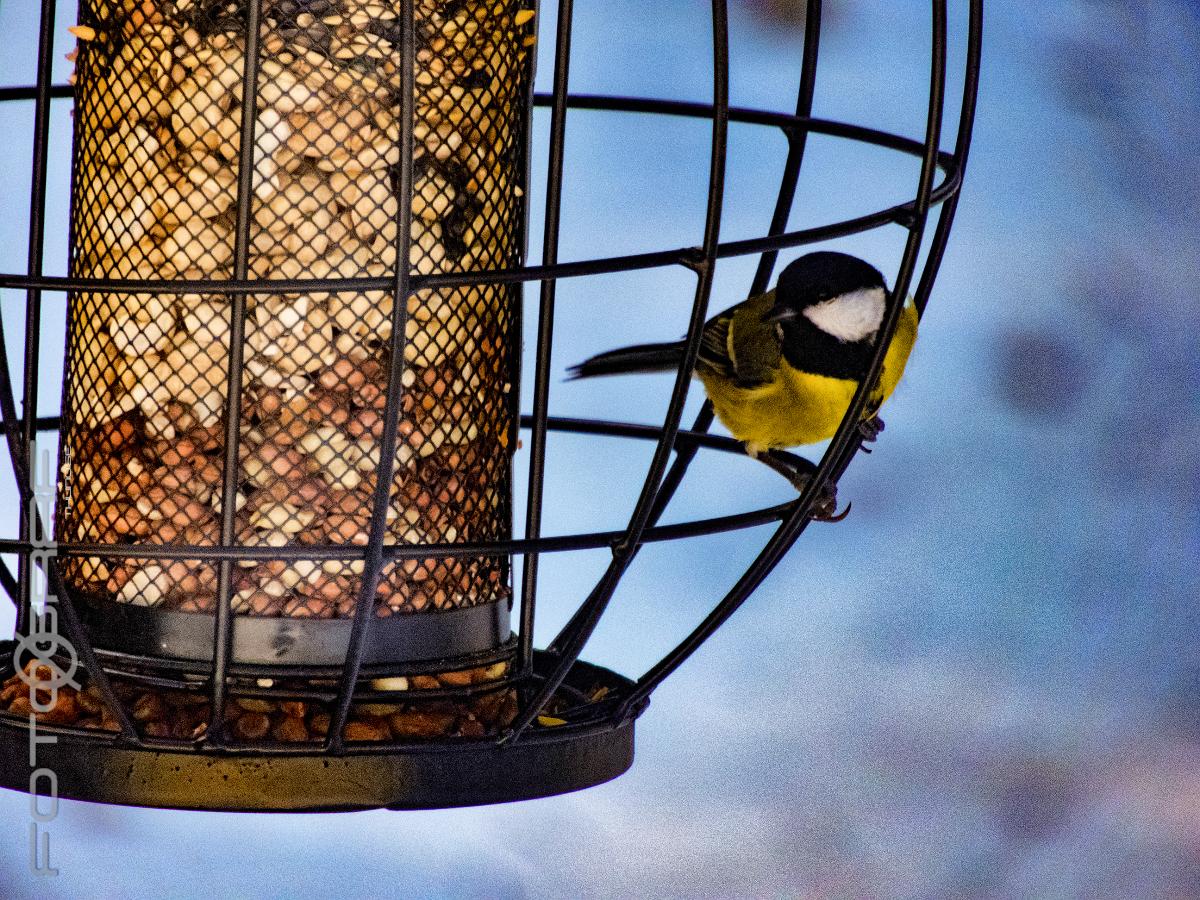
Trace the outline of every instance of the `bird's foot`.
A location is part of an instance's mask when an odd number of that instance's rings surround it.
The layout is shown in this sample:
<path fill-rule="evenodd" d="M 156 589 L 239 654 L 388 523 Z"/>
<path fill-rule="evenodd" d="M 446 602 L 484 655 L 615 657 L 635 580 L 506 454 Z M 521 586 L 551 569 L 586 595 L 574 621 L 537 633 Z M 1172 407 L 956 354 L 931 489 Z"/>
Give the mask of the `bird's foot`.
<path fill-rule="evenodd" d="M 878 437 L 885 429 L 885 422 L 876 415 L 872 415 L 859 423 L 858 429 L 864 441 L 870 442 L 875 441 Z"/>
<path fill-rule="evenodd" d="M 803 494 L 811 482 L 817 468 L 811 461 L 796 455 L 777 450 L 760 450 L 754 457 L 786 478 L 799 493 Z M 826 483 L 811 507 L 810 515 L 814 520 L 826 522 L 841 522 L 848 514 L 852 505 L 848 504 L 839 514 L 837 510 L 837 497 L 836 486 Z"/>
<path fill-rule="evenodd" d="M 871 402 L 864 412 L 864 417 L 859 421 L 858 430 L 863 443 L 859 449 L 868 454 L 872 452 L 870 447 L 865 446 L 866 443 L 874 442 L 885 429 L 885 424 L 877 414 L 880 406 L 879 402 Z"/>
<path fill-rule="evenodd" d="M 844 520 L 848 515 L 853 506 L 849 501 L 841 512 L 837 512 L 837 494 L 836 485 L 826 484 L 811 507 L 809 515 L 815 521 L 834 523 Z M 801 484 L 795 485 L 801 494 L 807 485 L 807 479 Z"/>

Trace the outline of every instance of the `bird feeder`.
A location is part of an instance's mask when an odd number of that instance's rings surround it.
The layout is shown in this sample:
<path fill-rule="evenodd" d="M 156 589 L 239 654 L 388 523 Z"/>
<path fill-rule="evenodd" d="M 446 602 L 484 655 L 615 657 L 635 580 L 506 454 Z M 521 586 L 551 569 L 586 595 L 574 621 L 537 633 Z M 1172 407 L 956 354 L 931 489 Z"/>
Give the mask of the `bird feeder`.
<path fill-rule="evenodd" d="M 0 645 L 0 785 L 31 789 L 30 732 L 54 736 L 38 752 L 63 797 L 134 805 L 232 810 L 308 810 L 442 807 L 530 798 L 583 788 L 616 777 L 632 763 L 634 723 L 656 688 L 745 600 L 805 529 L 819 500 L 861 448 L 857 422 L 888 339 L 804 492 L 768 508 L 660 526 L 659 519 L 697 452 L 741 453 L 738 443 L 709 433 L 710 408 L 688 428 L 681 424 L 688 378 L 680 373 L 660 426 L 551 417 L 547 404 L 556 280 L 659 266 L 685 266 L 697 275 L 688 342 L 696 349 L 718 259 L 751 253 L 761 260 L 751 293 L 766 288 L 779 251 L 899 222 L 909 233 L 883 327 L 889 339 L 909 289 L 923 310 L 943 255 L 966 165 L 979 71 L 981 3 L 962 9 L 965 73 L 953 146 L 941 147 L 949 29 L 946 3 L 934 1 L 926 133 L 915 138 L 813 116 L 822 4 L 809 0 L 796 108 L 787 112 L 731 108 L 725 2 L 712 3 L 713 103 L 572 94 L 567 90 L 572 2 L 558 4 L 552 92 L 534 94 L 532 62 L 539 18 L 524 0 L 82 0 L 73 85 L 53 85 L 49 69 L 56 3 L 44 0 L 36 84 L 0 89 L 0 100 L 34 104 L 28 270 L 0 276 L 0 284 L 27 296 L 21 406 L 0 339 L 0 408 L 20 497 L 20 535 L 0 543 L 19 563 L 0 577 L 18 612 L 15 639 Z M 702 245 L 562 263 L 557 252 L 567 109 L 708 121 L 712 148 Z M 736 585 L 665 659 L 634 680 L 579 658 L 639 547 L 769 523 L 776 529 Z M 608 533 L 542 535 L 543 479 L 550 430 L 654 442 L 654 454 L 626 527 Z M 881 147 L 921 162 L 909 201 L 851 219 L 789 232 L 787 222 L 810 133 Z M 729 124 L 783 133 L 789 141 L 773 218 L 760 237 L 723 243 L 720 228 Z M 539 554 L 607 548 L 613 558 L 559 635 L 544 650 L 533 646 Z M 43 274 L 49 111 L 54 102 L 74 103 L 67 274 Z M 36 418 L 42 297 L 65 298 L 67 329 L 60 415 Z M 548 181 L 543 192 L 528 183 L 533 107 L 549 110 Z M 522 321 L 537 327 L 532 410 L 522 416 L 517 403 Z M 525 265 L 528 198 L 545 208 L 542 263 Z M 513 536 L 513 475 L 527 480 L 526 533 Z M 523 285 L 540 284 L 540 303 L 522 316 Z M 50 432 L 57 432 L 57 461 L 37 449 Z M 929 251 L 919 254 L 932 211 L 938 210 Z M 523 579 L 514 586 L 512 560 L 523 556 Z"/>

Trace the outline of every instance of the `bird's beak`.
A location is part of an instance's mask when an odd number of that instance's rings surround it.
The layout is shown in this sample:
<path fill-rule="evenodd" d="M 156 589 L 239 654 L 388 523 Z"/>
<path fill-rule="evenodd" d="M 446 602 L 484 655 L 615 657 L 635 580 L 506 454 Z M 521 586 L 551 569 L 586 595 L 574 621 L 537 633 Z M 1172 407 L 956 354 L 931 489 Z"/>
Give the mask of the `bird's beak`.
<path fill-rule="evenodd" d="M 793 320 L 799 315 L 798 311 L 792 308 L 784 306 L 777 306 L 765 317 L 764 321 L 768 323 L 776 323 Z"/>

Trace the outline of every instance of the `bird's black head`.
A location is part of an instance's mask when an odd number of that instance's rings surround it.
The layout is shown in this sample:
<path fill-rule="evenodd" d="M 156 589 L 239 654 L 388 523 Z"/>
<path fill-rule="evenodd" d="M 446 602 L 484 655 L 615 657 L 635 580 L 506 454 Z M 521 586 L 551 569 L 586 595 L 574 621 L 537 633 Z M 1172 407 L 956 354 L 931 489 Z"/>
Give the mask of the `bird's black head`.
<path fill-rule="evenodd" d="M 782 272 L 779 278 L 776 293 L 776 307 L 786 306 L 798 312 L 807 307 L 864 289 L 880 288 L 886 290 L 884 278 L 877 269 L 857 257 L 832 251 L 822 251 L 807 254 L 791 262 Z"/>
<path fill-rule="evenodd" d="M 881 324 L 886 306 L 886 286 L 882 274 L 871 265 L 853 256 L 835 252 L 824 251 L 807 254 L 790 263 L 781 273 L 776 290 L 774 307 L 768 318 L 781 324 L 785 332 L 797 340 L 807 331 L 811 337 L 829 338 L 838 343 L 870 343 Z"/>
<path fill-rule="evenodd" d="M 872 356 L 874 340 L 885 314 L 887 297 L 886 285 L 881 272 L 856 257 L 834 252 L 815 252 L 793 261 L 782 272 L 777 285 L 774 306 L 766 318 L 778 324 L 784 357 L 797 369 L 838 378 L 861 378 Z"/>

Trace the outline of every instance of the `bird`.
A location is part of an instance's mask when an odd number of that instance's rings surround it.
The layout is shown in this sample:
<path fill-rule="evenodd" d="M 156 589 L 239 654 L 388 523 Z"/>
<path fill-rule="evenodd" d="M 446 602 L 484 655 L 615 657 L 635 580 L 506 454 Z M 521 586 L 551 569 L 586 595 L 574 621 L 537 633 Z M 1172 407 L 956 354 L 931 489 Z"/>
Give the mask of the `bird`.
<path fill-rule="evenodd" d="M 774 289 L 752 296 L 705 322 L 693 374 L 700 379 L 717 417 L 749 455 L 785 475 L 801 491 L 815 468 L 812 463 L 782 449 L 825 441 L 834 435 L 873 357 L 886 310 L 888 288 L 881 272 L 860 258 L 840 252 L 819 251 L 800 256 L 784 268 Z M 630 345 L 596 355 L 569 369 L 569 380 L 611 375 L 676 370 L 684 359 L 685 341 Z M 884 427 L 876 413 L 898 384 L 916 339 L 918 316 L 911 299 L 904 307 L 878 379 L 859 424 L 864 439 L 873 440 Z M 841 519 L 833 514 L 834 497 L 827 495 L 817 505 L 818 518 Z"/>

